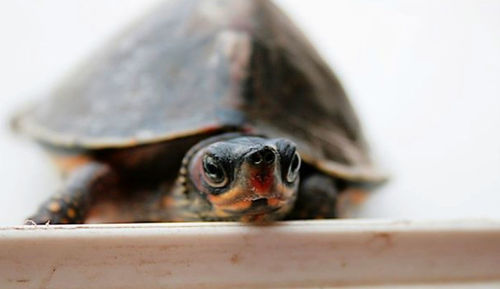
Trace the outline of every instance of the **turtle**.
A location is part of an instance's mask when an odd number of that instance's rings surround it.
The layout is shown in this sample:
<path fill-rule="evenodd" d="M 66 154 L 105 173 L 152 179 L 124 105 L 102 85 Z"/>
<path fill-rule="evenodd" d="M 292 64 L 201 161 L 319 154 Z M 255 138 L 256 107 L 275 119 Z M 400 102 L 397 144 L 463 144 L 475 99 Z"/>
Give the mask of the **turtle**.
<path fill-rule="evenodd" d="M 374 165 L 357 116 L 339 80 L 308 40 L 283 11 L 270 1 L 258 0 L 183 0 L 164 3 L 137 21 L 86 60 L 58 85 L 45 94 L 42 100 L 17 114 L 13 122 L 16 130 L 31 136 L 52 155 L 64 178 L 61 188 L 42 204 L 29 219 L 37 223 L 65 224 L 88 223 L 194 221 L 235 221 L 259 223 L 281 220 L 332 218 L 342 216 L 341 200 L 354 200 L 352 192 L 366 192 L 383 181 L 384 177 Z"/>

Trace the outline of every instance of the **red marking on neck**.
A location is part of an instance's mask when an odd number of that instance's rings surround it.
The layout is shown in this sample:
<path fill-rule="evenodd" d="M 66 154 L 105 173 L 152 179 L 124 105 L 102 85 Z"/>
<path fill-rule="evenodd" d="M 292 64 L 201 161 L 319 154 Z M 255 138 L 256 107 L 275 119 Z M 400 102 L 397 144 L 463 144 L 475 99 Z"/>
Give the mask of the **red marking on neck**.
<path fill-rule="evenodd" d="M 263 169 L 265 170 L 261 170 L 254 172 L 252 172 L 250 182 L 253 187 L 254 187 L 257 194 L 266 194 L 270 192 L 270 189 L 274 181 L 274 177 L 271 169 Z"/>

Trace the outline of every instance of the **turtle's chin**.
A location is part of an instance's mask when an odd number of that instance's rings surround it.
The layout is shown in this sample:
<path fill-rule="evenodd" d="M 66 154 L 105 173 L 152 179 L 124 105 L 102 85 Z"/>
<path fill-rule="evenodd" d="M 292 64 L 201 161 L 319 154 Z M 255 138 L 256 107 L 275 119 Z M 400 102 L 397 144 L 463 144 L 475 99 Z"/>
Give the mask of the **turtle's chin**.
<path fill-rule="evenodd" d="M 272 197 L 256 197 L 249 199 L 245 199 L 232 202 L 228 202 L 223 205 L 221 204 L 212 204 L 216 213 L 220 219 L 249 222 L 263 223 L 283 219 L 290 211 L 293 207 L 296 197 L 296 191 L 294 187 L 288 188 L 284 192 L 285 187 L 281 185 L 282 189 L 281 191 L 274 191 L 270 196 Z M 232 190 L 240 191 L 237 187 Z"/>
<path fill-rule="evenodd" d="M 274 221 L 283 219 L 289 212 L 293 208 L 294 199 L 292 200 L 288 200 L 288 202 L 283 202 L 283 204 L 279 206 L 274 206 L 264 205 L 254 208 L 253 206 L 249 209 L 245 211 L 240 213 L 239 217 L 239 221 L 245 222 L 258 223 L 266 223 Z"/>

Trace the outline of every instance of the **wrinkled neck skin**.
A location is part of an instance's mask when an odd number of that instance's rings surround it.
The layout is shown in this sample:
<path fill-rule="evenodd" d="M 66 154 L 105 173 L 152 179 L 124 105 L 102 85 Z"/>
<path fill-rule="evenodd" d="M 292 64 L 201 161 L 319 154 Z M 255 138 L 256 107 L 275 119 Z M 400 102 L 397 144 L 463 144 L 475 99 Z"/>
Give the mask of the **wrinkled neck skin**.
<path fill-rule="evenodd" d="M 182 221 L 237 221 L 257 223 L 264 223 L 283 219 L 292 209 L 296 199 L 298 183 L 298 176 L 290 180 L 289 168 L 293 158 L 296 154 L 294 144 L 287 140 L 281 139 L 269 139 L 238 134 L 225 134 L 202 142 L 193 147 L 185 156 L 167 208 L 173 215 L 173 220 Z M 225 171 L 226 184 L 219 187 L 208 185 L 204 167 L 207 155 L 221 163 L 220 167 Z"/>

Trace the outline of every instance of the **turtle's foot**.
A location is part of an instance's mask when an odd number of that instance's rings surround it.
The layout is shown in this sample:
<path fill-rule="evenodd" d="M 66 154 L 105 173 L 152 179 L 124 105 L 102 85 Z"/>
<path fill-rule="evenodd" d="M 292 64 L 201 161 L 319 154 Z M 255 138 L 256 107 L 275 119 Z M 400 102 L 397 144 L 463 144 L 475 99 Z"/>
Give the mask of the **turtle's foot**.
<path fill-rule="evenodd" d="M 58 224 L 83 223 L 85 212 L 79 204 L 78 201 L 82 196 L 78 196 L 76 192 L 66 192 L 64 193 L 58 193 L 54 195 L 48 200 L 43 203 L 35 214 L 27 218 L 27 221 L 31 221 L 37 224 Z"/>
<path fill-rule="evenodd" d="M 91 162 L 72 171 L 65 183 L 63 188 L 60 192 L 53 195 L 41 205 L 36 213 L 27 219 L 32 221 L 37 224 L 68 224 L 83 223 L 91 204 L 94 194 L 104 191 L 112 185 L 115 177 L 112 171 L 108 166 L 95 162 Z"/>
<path fill-rule="evenodd" d="M 337 204 L 338 192 L 337 187 L 333 179 L 329 176 L 318 174 L 313 174 L 303 178 L 300 185 L 297 200 L 295 206 L 287 219 L 312 219 L 337 218 Z"/>

